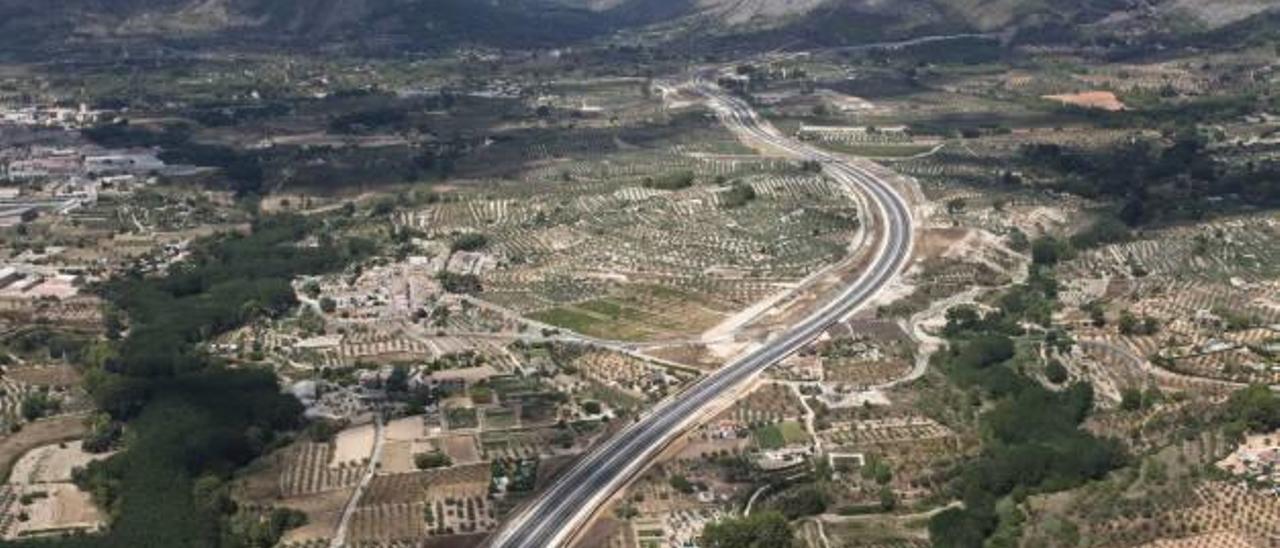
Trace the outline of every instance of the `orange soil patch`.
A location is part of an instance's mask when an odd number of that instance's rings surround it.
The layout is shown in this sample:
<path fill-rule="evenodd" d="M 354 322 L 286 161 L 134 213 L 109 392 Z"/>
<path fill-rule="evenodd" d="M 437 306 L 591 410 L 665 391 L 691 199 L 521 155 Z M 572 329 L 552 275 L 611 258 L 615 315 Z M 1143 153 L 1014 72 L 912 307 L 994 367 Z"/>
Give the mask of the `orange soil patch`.
<path fill-rule="evenodd" d="M 1100 109 L 1108 111 L 1117 111 L 1126 110 L 1127 106 L 1117 98 L 1113 92 L 1103 91 L 1091 91 L 1082 93 L 1051 95 L 1043 96 L 1044 99 L 1057 101 L 1067 105 L 1079 106 L 1079 107 Z"/>

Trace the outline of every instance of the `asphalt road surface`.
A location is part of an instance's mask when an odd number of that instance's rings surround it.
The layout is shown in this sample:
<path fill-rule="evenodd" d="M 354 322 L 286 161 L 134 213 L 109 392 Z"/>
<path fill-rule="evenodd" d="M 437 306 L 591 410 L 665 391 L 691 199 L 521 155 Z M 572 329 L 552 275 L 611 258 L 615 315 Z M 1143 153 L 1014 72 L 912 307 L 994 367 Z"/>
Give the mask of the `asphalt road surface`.
<path fill-rule="evenodd" d="M 882 226 L 873 259 L 867 269 L 819 310 L 787 330 L 771 337 L 758 349 L 726 365 L 680 393 L 666 399 L 623 430 L 588 452 L 533 501 L 527 504 L 491 537 L 489 545 L 498 548 L 525 548 L 561 546 L 570 542 L 577 529 L 585 525 L 598 508 L 694 422 L 716 399 L 749 382 L 769 366 L 785 358 L 873 297 L 903 269 L 910 257 L 914 243 L 913 220 L 907 203 L 894 187 L 867 170 L 847 162 L 840 157 L 787 138 L 758 117 L 746 103 L 727 94 L 700 76 L 694 84 L 729 128 L 783 150 L 796 159 L 819 161 L 826 175 L 865 194 Z"/>

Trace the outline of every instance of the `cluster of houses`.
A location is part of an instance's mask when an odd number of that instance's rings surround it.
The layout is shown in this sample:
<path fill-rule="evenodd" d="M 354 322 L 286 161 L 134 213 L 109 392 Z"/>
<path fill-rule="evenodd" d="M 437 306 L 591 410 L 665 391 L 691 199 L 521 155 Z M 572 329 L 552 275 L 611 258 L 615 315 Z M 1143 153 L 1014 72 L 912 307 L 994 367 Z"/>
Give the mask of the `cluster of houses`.
<path fill-rule="evenodd" d="M 118 195 L 129 194 L 142 185 L 149 184 L 155 175 L 174 174 L 184 168 L 166 165 L 153 151 L 112 151 L 89 146 L 77 147 L 30 146 L 26 147 L 10 147 L 0 152 L 0 226 L 12 226 L 46 212 L 64 214 L 96 203 L 100 195 Z"/>
<path fill-rule="evenodd" d="M 157 176 L 185 176 L 201 171 L 190 166 L 170 165 L 161 160 L 157 150 L 148 148 L 123 150 L 105 148 L 86 142 L 78 130 L 100 123 L 111 116 L 108 112 L 92 110 L 87 107 L 0 106 L 0 227 L 11 226 L 34 219 L 43 213 L 63 214 L 95 204 L 100 194 L 126 194 L 154 181 Z"/>
<path fill-rule="evenodd" d="M 107 111 L 90 109 L 86 104 L 82 103 L 75 107 L 53 106 L 36 106 L 6 107 L 0 108 L 0 122 L 14 125 L 47 127 L 67 129 L 78 129 L 92 126 L 110 117 L 111 113 Z"/>
<path fill-rule="evenodd" d="M 1231 454 L 1216 464 L 1220 469 L 1237 476 L 1242 477 L 1255 484 L 1264 487 L 1280 497 L 1280 430 L 1269 434 L 1251 435 Z"/>
<path fill-rule="evenodd" d="M 14 265 L 0 266 L 0 300 L 29 300 L 48 299 L 65 300 L 79 295 L 83 280 L 80 275 L 65 272 L 52 268 L 33 265 L 20 264 Z"/>

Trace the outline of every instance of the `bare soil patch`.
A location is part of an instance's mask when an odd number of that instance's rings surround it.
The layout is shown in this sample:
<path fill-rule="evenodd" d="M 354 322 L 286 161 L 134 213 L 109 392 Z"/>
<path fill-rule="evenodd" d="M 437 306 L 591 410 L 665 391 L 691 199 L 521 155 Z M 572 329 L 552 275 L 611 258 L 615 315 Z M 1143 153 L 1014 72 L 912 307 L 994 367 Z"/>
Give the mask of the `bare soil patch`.
<path fill-rule="evenodd" d="M 36 421 L 26 425 L 19 432 L 3 437 L 0 441 L 0 477 L 8 481 L 13 466 L 20 457 L 35 448 L 54 443 L 82 438 L 87 434 L 88 430 L 81 415 L 69 415 Z"/>
<path fill-rule="evenodd" d="M 930 258 L 939 256 L 949 250 L 955 245 L 965 239 L 969 232 L 968 228 L 939 228 L 922 230 L 917 242 L 915 252 L 917 258 Z"/>
<path fill-rule="evenodd" d="M 1127 110 L 1127 106 L 1117 98 L 1113 92 L 1105 91 L 1090 91 L 1071 94 L 1047 95 L 1042 98 L 1055 101 L 1067 105 L 1104 110 L 1113 112 Z"/>
<path fill-rule="evenodd" d="M 308 519 L 307 524 L 299 528 L 288 531 L 281 540 L 281 545 L 289 545 L 295 542 L 302 542 L 310 540 L 321 540 L 327 542 L 333 535 L 346 503 L 352 495 L 353 489 L 348 488 L 283 500 L 279 502 L 279 506 L 295 509 L 304 512 Z"/>
<path fill-rule="evenodd" d="M 334 440 L 335 446 L 334 454 L 330 465 L 335 467 L 347 463 L 358 463 L 363 462 L 371 456 L 375 439 L 376 432 L 372 423 L 347 429 L 338 433 Z"/>
<path fill-rule="evenodd" d="M 77 385 L 80 381 L 80 375 L 71 365 L 60 364 L 56 365 L 46 365 L 23 367 L 15 367 L 8 369 L 4 374 L 15 381 L 26 384 L 40 386 L 68 386 Z"/>
<path fill-rule="evenodd" d="M 454 464 L 468 464 L 478 462 L 480 459 L 479 452 L 474 437 L 469 435 L 464 435 L 460 436 L 451 436 L 443 439 L 444 452 L 451 458 Z"/>
<path fill-rule="evenodd" d="M 68 483 L 23 486 L 19 491 L 24 494 L 43 494 L 33 498 L 30 504 L 22 506 L 21 511 L 29 517 L 26 521 L 18 520 L 8 534 L 13 537 L 73 530 L 95 530 L 103 524 L 103 517 L 93 503 L 89 494 L 81 491 L 75 485 Z"/>
<path fill-rule="evenodd" d="M 384 445 L 382 456 L 378 464 L 378 474 L 395 474 L 412 472 L 416 470 L 413 457 L 413 442 L 400 440 L 393 441 L 389 440 Z"/>
<path fill-rule="evenodd" d="M 384 430 L 385 434 L 385 438 L 389 441 L 410 441 L 425 438 L 426 434 L 422 415 L 418 415 L 393 420 L 387 423 Z"/>
<path fill-rule="evenodd" d="M 12 469 L 10 482 L 16 484 L 71 482 L 73 468 L 88 466 L 90 462 L 107 458 L 110 453 L 89 453 L 82 450 L 81 441 L 44 445 L 28 452 L 19 459 Z"/>

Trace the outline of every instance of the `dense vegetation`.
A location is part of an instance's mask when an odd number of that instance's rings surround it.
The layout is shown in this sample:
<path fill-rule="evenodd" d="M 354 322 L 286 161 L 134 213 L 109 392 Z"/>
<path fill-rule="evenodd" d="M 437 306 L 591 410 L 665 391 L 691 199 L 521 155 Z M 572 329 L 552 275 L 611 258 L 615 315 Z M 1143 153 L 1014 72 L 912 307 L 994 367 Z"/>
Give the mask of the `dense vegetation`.
<path fill-rule="evenodd" d="M 984 443 L 981 455 L 962 466 L 952 487 L 965 506 L 948 510 L 931 518 L 929 526 L 935 546 L 965 548 L 989 545 L 1015 545 L 1020 516 L 1016 510 L 997 511 L 999 501 L 1006 496 L 1018 501 L 1031 493 L 1067 489 L 1103 475 L 1124 463 L 1125 455 L 1117 443 L 1095 437 L 1079 428 L 1094 403 L 1092 386 L 1078 382 L 1059 392 L 1049 390 L 1023 372 L 1013 336 L 1026 336 L 1025 326 L 1028 320 L 1048 327 L 1057 285 L 1037 266 L 1027 284 L 1014 288 L 1000 299 L 1000 309 L 983 315 L 970 307 L 951 311 L 946 331 L 952 345 L 937 357 L 939 367 L 961 388 L 969 391 L 975 402 L 989 401 L 988 409 L 978 420 Z M 1046 344 L 1058 344 L 1063 337 L 1050 330 L 1045 337 Z"/>
<path fill-rule="evenodd" d="M 752 186 L 735 181 L 726 190 L 721 193 L 721 207 L 731 209 L 744 206 L 757 198 L 757 195 Z"/>
<path fill-rule="evenodd" d="M 675 172 L 655 177 L 646 177 L 643 182 L 643 187 L 663 190 L 678 190 L 691 187 L 695 181 L 695 176 L 693 172 L 685 170 Z"/>
<path fill-rule="evenodd" d="M 1217 160 L 1208 149 L 1205 139 L 1196 132 L 1182 132 L 1167 143 L 1142 139 L 1096 153 L 1074 150 L 1057 145 L 1031 145 L 1023 148 L 1022 157 L 1025 162 L 1052 175 L 1054 188 L 1091 198 L 1115 200 L 1121 204 L 1117 217 L 1130 226 L 1202 218 L 1209 213 L 1214 200 L 1265 207 L 1280 205 L 1280 164 L 1273 162 L 1247 164 L 1243 166 L 1228 166 Z"/>
<path fill-rule="evenodd" d="M 726 519 L 707 525 L 700 540 L 700 545 L 709 548 L 786 548 L 793 544 L 793 533 L 785 516 L 776 512 L 762 512 L 743 517 Z"/>
<path fill-rule="evenodd" d="M 483 234 L 477 233 L 467 233 L 459 236 L 451 243 L 451 251 L 455 252 L 460 251 L 465 251 L 469 252 L 481 250 L 487 246 L 489 242 L 488 237 Z"/>
<path fill-rule="evenodd" d="M 229 498 L 225 482 L 236 468 L 284 441 L 280 433 L 300 427 L 301 406 L 292 396 L 282 395 L 273 371 L 248 367 L 233 368 L 198 350 L 200 342 L 258 317 L 281 315 L 295 303 L 289 280 L 296 275 L 337 269 L 370 251 L 367 243 L 322 241 L 316 246 L 299 245 L 316 227 L 316 221 L 289 216 L 258 220 L 249 234 L 218 237 L 195 244 L 191 258 L 162 277 L 133 276 L 110 284 L 102 291 L 110 302 L 127 313 L 131 327 L 112 353 L 87 372 L 86 385 L 98 406 L 110 415 L 105 428 L 120 432 L 116 425 L 125 424 L 125 450 L 76 474 L 76 479 L 113 518 L 106 535 L 37 541 L 33 544 L 80 547 L 195 546 L 272 546 L 285 527 L 298 524 L 297 516 L 282 513 L 263 519 L 247 517 Z"/>
<path fill-rule="evenodd" d="M 1247 432 L 1260 433 L 1268 433 L 1280 429 L 1280 396 L 1265 385 L 1253 385 L 1232 394 L 1227 404 L 1227 433 L 1237 437 Z"/>
<path fill-rule="evenodd" d="M 451 142 L 438 143 L 433 146 L 338 147 L 328 146 L 277 146 L 265 148 L 247 148 L 198 142 L 193 137 L 195 132 L 190 124 L 170 124 L 161 128 L 134 126 L 124 122 L 107 124 L 84 130 L 84 135 L 97 144 L 112 148 L 154 147 L 159 149 L 158 158 L 170 164 L 217 168 L 219 176 L 199 179 L 233 191 L 240 197 L 264 195 L 269 188 L 282 183 L 299 184 L 317 188 L 329 188 L 351 184 L 389 184 L 447 178 L 452 172 L 460 149 Z M 352 125 L 348 132 L 360 133 L 370 129 L 357 120 L 347 120 Z M 357 119 L 371 114 L 354 113 Z"/>
<path fill-rule="evenodd" d="M 203 144 L 192 141 L 190 128 L 178 125 L 168 126 L 161 131 L 131 126 L 127 122 L 106 124 L 83 130 L 83 134 L 92 141 L 105 147 L 121 148 L 144 147 L 157 147 L 161 149 L 159 158 L 169 164 L 185 164 L 223 169 L 232 189 L 239 195 L 261 194 L 265 177 L 262 161 L 258 156 L 225 146 Z"/>

